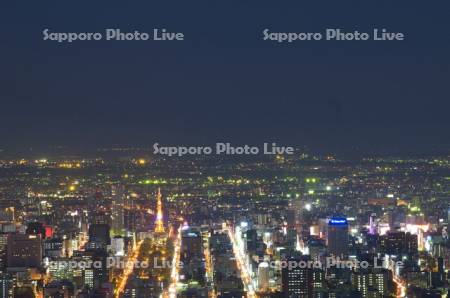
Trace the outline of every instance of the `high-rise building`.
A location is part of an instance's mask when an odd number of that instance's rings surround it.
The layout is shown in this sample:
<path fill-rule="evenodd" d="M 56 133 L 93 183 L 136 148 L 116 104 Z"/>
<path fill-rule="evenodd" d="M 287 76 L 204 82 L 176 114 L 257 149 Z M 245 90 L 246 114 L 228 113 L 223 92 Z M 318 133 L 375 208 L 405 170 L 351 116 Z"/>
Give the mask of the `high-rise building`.
<path fill-rule="evenodd" d="M 320 239 L 310 239 L 307 244 L 308 249 L 311 260 L 316 261 L 320 261 L 322 257 L 326 256 L 326 248 L 325 241 Z"/>
<path fill-rule="evenodd" d="M 260 225 L 267 225 L 268 223 L 268 214 L 264 213 L 258 213 L 257 216 L 257 223 Z"/>
<path fill-rule="evenodd" d="M 348 255 L 348 244 L 349 240 L 348 233 L 348 224 L 346 218 L 337 217 L 335 218 L 331 218 L 328 223 L 327 239 L 328 251 L 330 255 L 341 258 L 346 258 Z"/>
<path fill-rule="evenodd" d="M 369 234 L 376 234 L 378 231 L 377 222 L 376 213 L 372 213 L 369 218 Z"/>
<path fill-rule="evenodd" d="M 185 258 L 189 258 L 189 256 L 199 254 L 197 255 L 202 255 L 202 250 L 203 244 L 200 232 L 197 230 L 192 229 L 188 229 L 183 231 L 182 232 L 182 236 L 181 255 L 185 257 Z"/>
<path fill-rule="evenodd" d="M 111 223 L 111 217 L 107 214 L 103 212 L 97 212 L 92 215 L 92 218 L 91 223 L 94 224 L 106 224 L 110 225 Z"/>
<path fill-rule="evenodd" d="M 111 241 L 111 250 L 113 255 L 116 256 L 124 256 L 125 250 L 125 243 L 124 238 L 119 236 L 115 236 Z"/>
<path fill-rule="evenodd" d="M 57 257 L 62 257 L 64 253 L 64 242 L 62 238 L 50 238 L 52 239 L 48 239 L 44 240 L 44 256 L 52 258 L 52 257 L 56 258 Z"/>
<path fill-rule="evenodd" d="M 4 273 L 0 273 L 0 298 L 9 298 L 14 297 L 13 294 L 13 290 L 15 282 L 15 278 L 12 274 Z"/>
<path fill-rule="evenodd" d="M 180 260 L 183 264 L 180 274 L 184 276 L 185 279 L 190 280 L 196 281 L 200 285 L 204 285 L 205 279 L 205 268 L 203 248 L 203 240 L 200 231 L 197 229 L 191 229 L 189 228 L 182 231 L 182 237 L 180 253 Z"/>
<path fill-rule="evenodd" d="M 269 289 L 269 265 L 267 262 L 263 262 L 259 264 L 258 269 L 258 287 L 259 291 L 265 292 L 266 291 Z"/>
<path fill-rule="evenodd" d="M 5 233 L 0 233 L 0 268 L 5 268 L 6 264 L 6 260 L 7 246 L 8 238 L 9 234 Z"/>
<path fill-rule="evenodd" d="M 256 253 L 257 248 L 258 244 L 258 239 L 257 230 L 255 229 L 250 229 L 245 232 L 246 240 L 246 247 L 248 251 L 252 253 Z"/>
<path fill-rule="evenodd" d="M 131 209 L 125 209 L 124 212 L 124 222 L 126 231 L 131 232 L 135 232 L 137 227 L 137 221 L 139 216 L 139 212 L 137 210 Z"/>
<path fill-rule="evenodd" d="M 89 226 L 89 242 L 91 243 L 95 243 L 101 247 L 105 247 L 111 243 L 110 236 L 110 229 L 109 225 L 105 224 L 93 224 Z"/>
<path fill-rule="evenodd" d="M 450 206 L 447 210 L 447 222 L 450 223 Z"/>
<path fill-rule="evenodd" d="M 67 280 L 56 280 L 58 281 L 53 281 L 48 284 L 45 285 L 44 290 L 44 297 L 62 297 L 60 298 L 69 297 L 73 297 L 75 289 L 74 284 Z"/>
<path fill-rule="evenodd" d="M 12 234 L 8 237 L 7 252 L 7 267 L 40 267 L 41 265 L 43 253 L 42 252 L 42 240 L 41 235 Z"/>
<path fill-rule="evenodd" d="M 325 271 L 317 268 L 318 269 L 312 269 L 311 273 L 312 275 L 311 281 L 313 290 L 314 297 L 324 297 L 322 292 L 326 291 L 325 284 Z"/>
<path fill-rule="evenodd" d="M 305 268 L 301 266 L 285 266 L 282 270 L 282 285 L 284 297 L 289 298 L 308 298 L 313 297 L 312 268 Z M 307 257 L 301 256 L 296 257 L 289 257 L 286 261 L 289 265 L 290 261 L 292 263 L 300 264 L 302 262 L 308 261 Z"/>
<path fill-rule="evenodd" d="M 51 275 L 54 280 L 71 280 L 73 277 L 73 272 L 76 271 L 69 267 L 69 266 L 71 259 L 69 258 L 53 258 L 48 269 Z"/>
<path fill-rule="evenodd" d="M 27 224 L 26 234 L 35 235 L 41 235 L 43 239 L 45 235 L 45 228 L 43 223 L 37 222 L 31 222 Z"/>
<path fill-rule="evenodd" d="M 78 251 L 74 256 L 74 260 L 86 262 L 88 264 L 92 264 L 92 266 L 80 267 L 82 274 L 82 282 L 84 286 L 88 286 L 92 289 L 97 289 L 101 288 L 104 284 L 108 282 L 109 278 L 109 271 L 107 267 L 107 259 L 108 255 L 106 250 L 100 249 L 93 249 L 95 250 Z"/>
<path fill-rule="evenodd" d="M 294 198 L 289 201 L 289 208 L 288 208 L 286 216 L 288 227 L 296 229 L 297 233 L 300 234 L 303 232 L 303 226 L 304 222 L 303 215 L 303 205 L 301 200 L 297 197 Z"/>
<path fill-rule="evenodd" d="M 418 251 L 418 240 L 417 236 L 409 233 L 401 232 L 388 232 L 387 234 L 380 237 L 380 251 L 387 254 L 392 255 L 406 255 L 413 256 L 417 255 Z"/>
<path fill-rule="evenodd" d="M 371 269 L 369 270 L 363 270 L 352 272 L 351 278 L 352 286 L 361 293 L 363 298 L 370 297 L 386 297 L 393 293 L 392 274 L 391 270 L 383 269 Z"/>
<path fill-rule="evenodd" d="M 125 200 L 125 191 L 123 185 L 113 185 L 111 188 L 112 203 L 111 214 L 111 223 L 112 227 L 111 231 L 113 236 L 124 236 L 125 234 L 124 214 Z"/>

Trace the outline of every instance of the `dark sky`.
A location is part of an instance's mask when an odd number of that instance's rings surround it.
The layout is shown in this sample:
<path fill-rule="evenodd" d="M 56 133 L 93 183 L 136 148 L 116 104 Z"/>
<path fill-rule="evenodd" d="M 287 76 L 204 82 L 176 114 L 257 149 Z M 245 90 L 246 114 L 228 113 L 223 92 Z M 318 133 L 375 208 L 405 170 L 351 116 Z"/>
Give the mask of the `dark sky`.
<path fill-rule="evenodd" d="M 0 148 L 57 145 L 92 148 L 113 145 L 150 145 L 154 142 L 177 144 L 201 144 L 219 141 L 224 142 L 252 143 L 275 140 L 284 143 L 309 145 L 318 150 L 401 150 L 422 152 L 449 148 L 450 110 L 450 6 L 449 2 L 401 1 L 333 1 L 299 5 L 300 1 L 219 1 L 182 1 L 159 4 L 148 1 L 129 4 L 94 1 L 39 3 L 0 3 Z M 405 33 L 407 39 L 401 42 L 359 41 L 352 42 L 322 41 L 279 44 L 262 40 L 262 31 L 266 28 L 278 32 L 320 32 L 329 27 L 370 32 L 376 27 Z M 61 44 L 42 40 L 45 27 L 54 32 L 103 32 L 105 28 L 119 28 L 123 31 L 139 30 L 145 32 L 158 28 L 184 33 L 186 41 L 179 42 L 132 41 L 128 42 L 106 41 L 77 42 Z"/>

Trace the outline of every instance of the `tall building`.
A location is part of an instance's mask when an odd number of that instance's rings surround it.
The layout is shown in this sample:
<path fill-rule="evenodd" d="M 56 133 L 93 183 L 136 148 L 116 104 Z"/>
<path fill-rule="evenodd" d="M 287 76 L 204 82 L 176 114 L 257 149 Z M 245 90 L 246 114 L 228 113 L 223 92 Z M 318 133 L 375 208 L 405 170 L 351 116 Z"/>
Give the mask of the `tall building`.
<path fill-rule="evenodd" d="M 111 251 L 114 256 L 124 256 L 125 250 L 125 243 L 124 238 L 119 236 L 115 236 L 115 237 L 111 239 Z"/>
<path fill-rule="evenodd" d="M 93 224 L 89 226 L 89 240 L 90 244 L 93 244 L 99 247 L 105 247 L 110 244 L 111 244 L 110 233 L 110 229 L 109 225 L 105 224 Z"/>
<path fill-rule="evenodd" d="M 378 231 L 377 228 L 377 222 L 376 213 L 372 213 L 369 218 L 369 234 L 374 235 L 375 233 L 376 235 Z"/>
<path fill-rule="evenodd" d="M 136 232 L 137 224 L 138 224 L 139 212 L 137 211 L 132 208 L 130 209 L 125 209 L 124 212 L 124 222 L 126 231 L 131 232 Z"/>
<path fill-rule="evenodd" d="M 349 250 L 348 244 L 349 240 L 348 231 L 348 224 L 346 218 L 337 217 L 335 218 L 331 218 L 328 223 L 327 240 L 328 250 L 329 254 L 336 257 L 345 258 L 348 256 L 348 248 Z"/>
<path fill-rule="evenodd" d="M 290 269 L 289 266 L 285 266 L 282 270 L 282 285 L 284 297 L 289 298 L 308 298 L 313 297 L 312 268 L 304 268 L 300 266 L 292 266 Z M 297 257 L 291 257 L 286 260 L 287 263 L 292 262 L 299 264 L 304 261 L 309 260 L 303 256 L 299 256 Z"/>
<path fill-rule="evenodd" d="M 13 275 L 6 273 L 0 273 L 0 298 L 9 298 L 14 297 L 13 294 L 13 290 L 15 282 L 15 279 Z"/>
<path fill-rule="evenodd" d="M 42 250 L 42 240 L 41 235 L 12 234 L 8 237 L 7 252 L 7 267 L 35 267 L 37 268 L 41 266 L 42 259 L 43 255 Z"/>
<path fill-rule="evenodd" d="M 413 256 L 417 255 L 418 251 L 418 239 L 417 235 L 412 234 L 403 232 L 388 232 L 387 234 L 380 237 L 380 251 L 387 254 L 392 255 L 406 255 Z"/>
<path fill-rule="evenodd" d="M 203 248 L 203 240 L 200 231 L 196 229 L 189 228 L 182 231 L 182 237 L 180 253 L 180 260 L 183 265 L 180 274 L 183 275 L 185 280 L 189 280 L 196 281 L 200 285 L 204 285 L 205 281 L 205 266 Z"/>
<path fill-rule="evenodd" d="M 123 185 L 113 185 L 111 188 L 112 203 L 111 214 L 111 223 L 112 227 L 111 228 L 112 236 L 124 236 L 125 234 L 124 214 L 125 200 L 125 191 Z"/>
<path fill-rule="evenodd" d="M 447 222 L 450 223 L 450 206 L 447 210 Z"/>
<path fill-rule="evenodd" d="M 370 297 L 386 297 L 393 293 L 392 272 L 386 269 L 371 269 L 362 271 L 352 272 L 351 278 L 352 286 L 361 293 L 363 298 Z"/>
<path fill-rule="evenodd" d="M 258 244 L 258 239 L 257 230 L 255 229 L 250 229 L 245 232 L 246 240 L 246 246 L 248 251 L 252 253 L 256 253 L 257 248 Z"/>
<path fill-rule="evenodd" d="M 197 230 L 192 229 L 189 229 L 182 231 L 182 239 L 181 252 L 180 252 L 183 258 L 188 258 L 193 255 L 198 255 L 202 256 L 203 244 L 200 232 Z"/>
<path fill-rule="evenodd" d="M 55 258 L 62 257 L 64 254 L 64 240 L 61 238 L 50 238 L 52 239 L 48 239 L 44 240 L 44 256 L 46 257 Z"/>
<path fill-rule="evenodd" d="M 302 202 L 297 196 L 295 199 L 291 199 L 289 202 L 289 207 L 287 211 L 287 223 L 289 228 L 294 228 L 300 236 L 303 231 L 303 226 L 304 222 L 303 215 L 303 207 Z"/>
<path fill-rule="evenodd" d="M 54 280 L 72 280 L 73 278 L 73 272 L 76 271 L 69 267 L 69 266 L 71 259 L 69 258 L 53 258 L 48 268 L 49 272 Z"/>
<path fill-rule="evenodd" d="M 92 264 L 92 266 L 87 266 L 85 267 L 81 266 L 76 269 L 80 269 L 82 277 L 82 285 L 87 286 L 92 289 L 97 289 L 101 288 L 108 282 L 109 278 L 109 270 L 107 267 L 107 259 L 108 255 L 106 250 L 100 249 L 92 249 L 94 250 L 77 251 L 73 259 L 80 262 L 85 262 L 88 264 Z M 73 272 L 74 274 L 79 272 Z"/>
<path fill-rule="evenodd" d="M 266 291 L 269 289 L 269 265 L 267 262 L 263 262 L 259 264 L 258 269 L 258 287 L 259 291 L 265 292 Z"/>
<path fill-rule="evenodd" d="M 91 223 L 94 224 L 106 224 L 111 225 L 111 217 L 107 214 L 103 212 L 97 212 L 92 215 Z"/>
<path fill-rule="evenodd" d="M 267 225 L 269 221 L 269 219 L 268 214 L 264 213 L 258 213 L 257 216 L 257 223 L 260 225 Z"/>
<path fill-rule="evenodd" d="M 6 267 L 7 251 L 7 234 L 0 234 L 0 271 Z"/>
<path fill-rule="evenodd" d="M 45 236 L 45 228 L 43 223 L 37 222 L 31 222 L 27 224 L 26 234 L 33 235 L 41 235 L 42 238 L 46 237 Z"/>
<path fill-rule="evenodd" d="M 61 298 L 68 297 L 73 297 L 74 295 L 75 288 L 73 284 L 69 281 L 65 280 L 63 281 L 57 280 L 59 281 L 53 281 L 45 285 L 44 290 L 44 297 L 63 297 Z"/>
<path fill-rule="evenodd" d="M 326 248 L 325 241 L 321 239 L 310 239 L 307 243 L 309 253 L 311 260 L 318 261 L 320 261 L 326 254 Z"/>

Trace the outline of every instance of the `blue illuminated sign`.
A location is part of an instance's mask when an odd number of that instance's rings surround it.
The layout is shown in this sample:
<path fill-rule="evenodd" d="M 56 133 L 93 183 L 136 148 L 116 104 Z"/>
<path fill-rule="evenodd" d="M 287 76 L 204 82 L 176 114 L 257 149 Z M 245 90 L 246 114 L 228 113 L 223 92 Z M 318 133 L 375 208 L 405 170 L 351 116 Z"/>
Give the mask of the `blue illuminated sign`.
<path fill-rule="evenodd" d="M 331 218 L 329 221 L 329 225 L 347 225 L 348 223 L 347 224 L 347 219 L 345 218 Z"/>

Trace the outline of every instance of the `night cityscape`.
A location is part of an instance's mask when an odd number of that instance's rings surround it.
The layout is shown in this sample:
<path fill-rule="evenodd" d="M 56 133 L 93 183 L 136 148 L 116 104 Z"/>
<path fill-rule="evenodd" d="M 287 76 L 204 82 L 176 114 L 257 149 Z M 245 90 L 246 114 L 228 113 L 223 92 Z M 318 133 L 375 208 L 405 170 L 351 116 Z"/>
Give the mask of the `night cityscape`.
<path fill-rule="evenodd" d="M 450 297 L 450 74 L 449 3 L 382 1 L 371 2 L 271 3 L 245 1 L 157 3 L 65 2 L 45 3 L 7 2 L 0 4 L 0 226 L 0 298 L 331 298 Z"/>
<path fill-rule="evenodd" d="M 357 160 L 343 160 L 331 155 L 323 156 L 297 150 L 292 156 L 282 155 L 238 161 L 216 157 L 172 158 L 156 156 L 147 151 L 121 150 L 120 157 L 100 157 L 106 151 L 99 151 L 97 159 L 72 156 L 36 159 L 1 159 L 1 264 L 3 269 L 1 279 L 3 297 L 81 297 L 406 297 L 434 297 L 448 292 L 447 274 L 450 264 L 450 249 L 447 228 L 450 218 L 450 156 L 437 156 L 417 158 L 365 158 Z"/>

